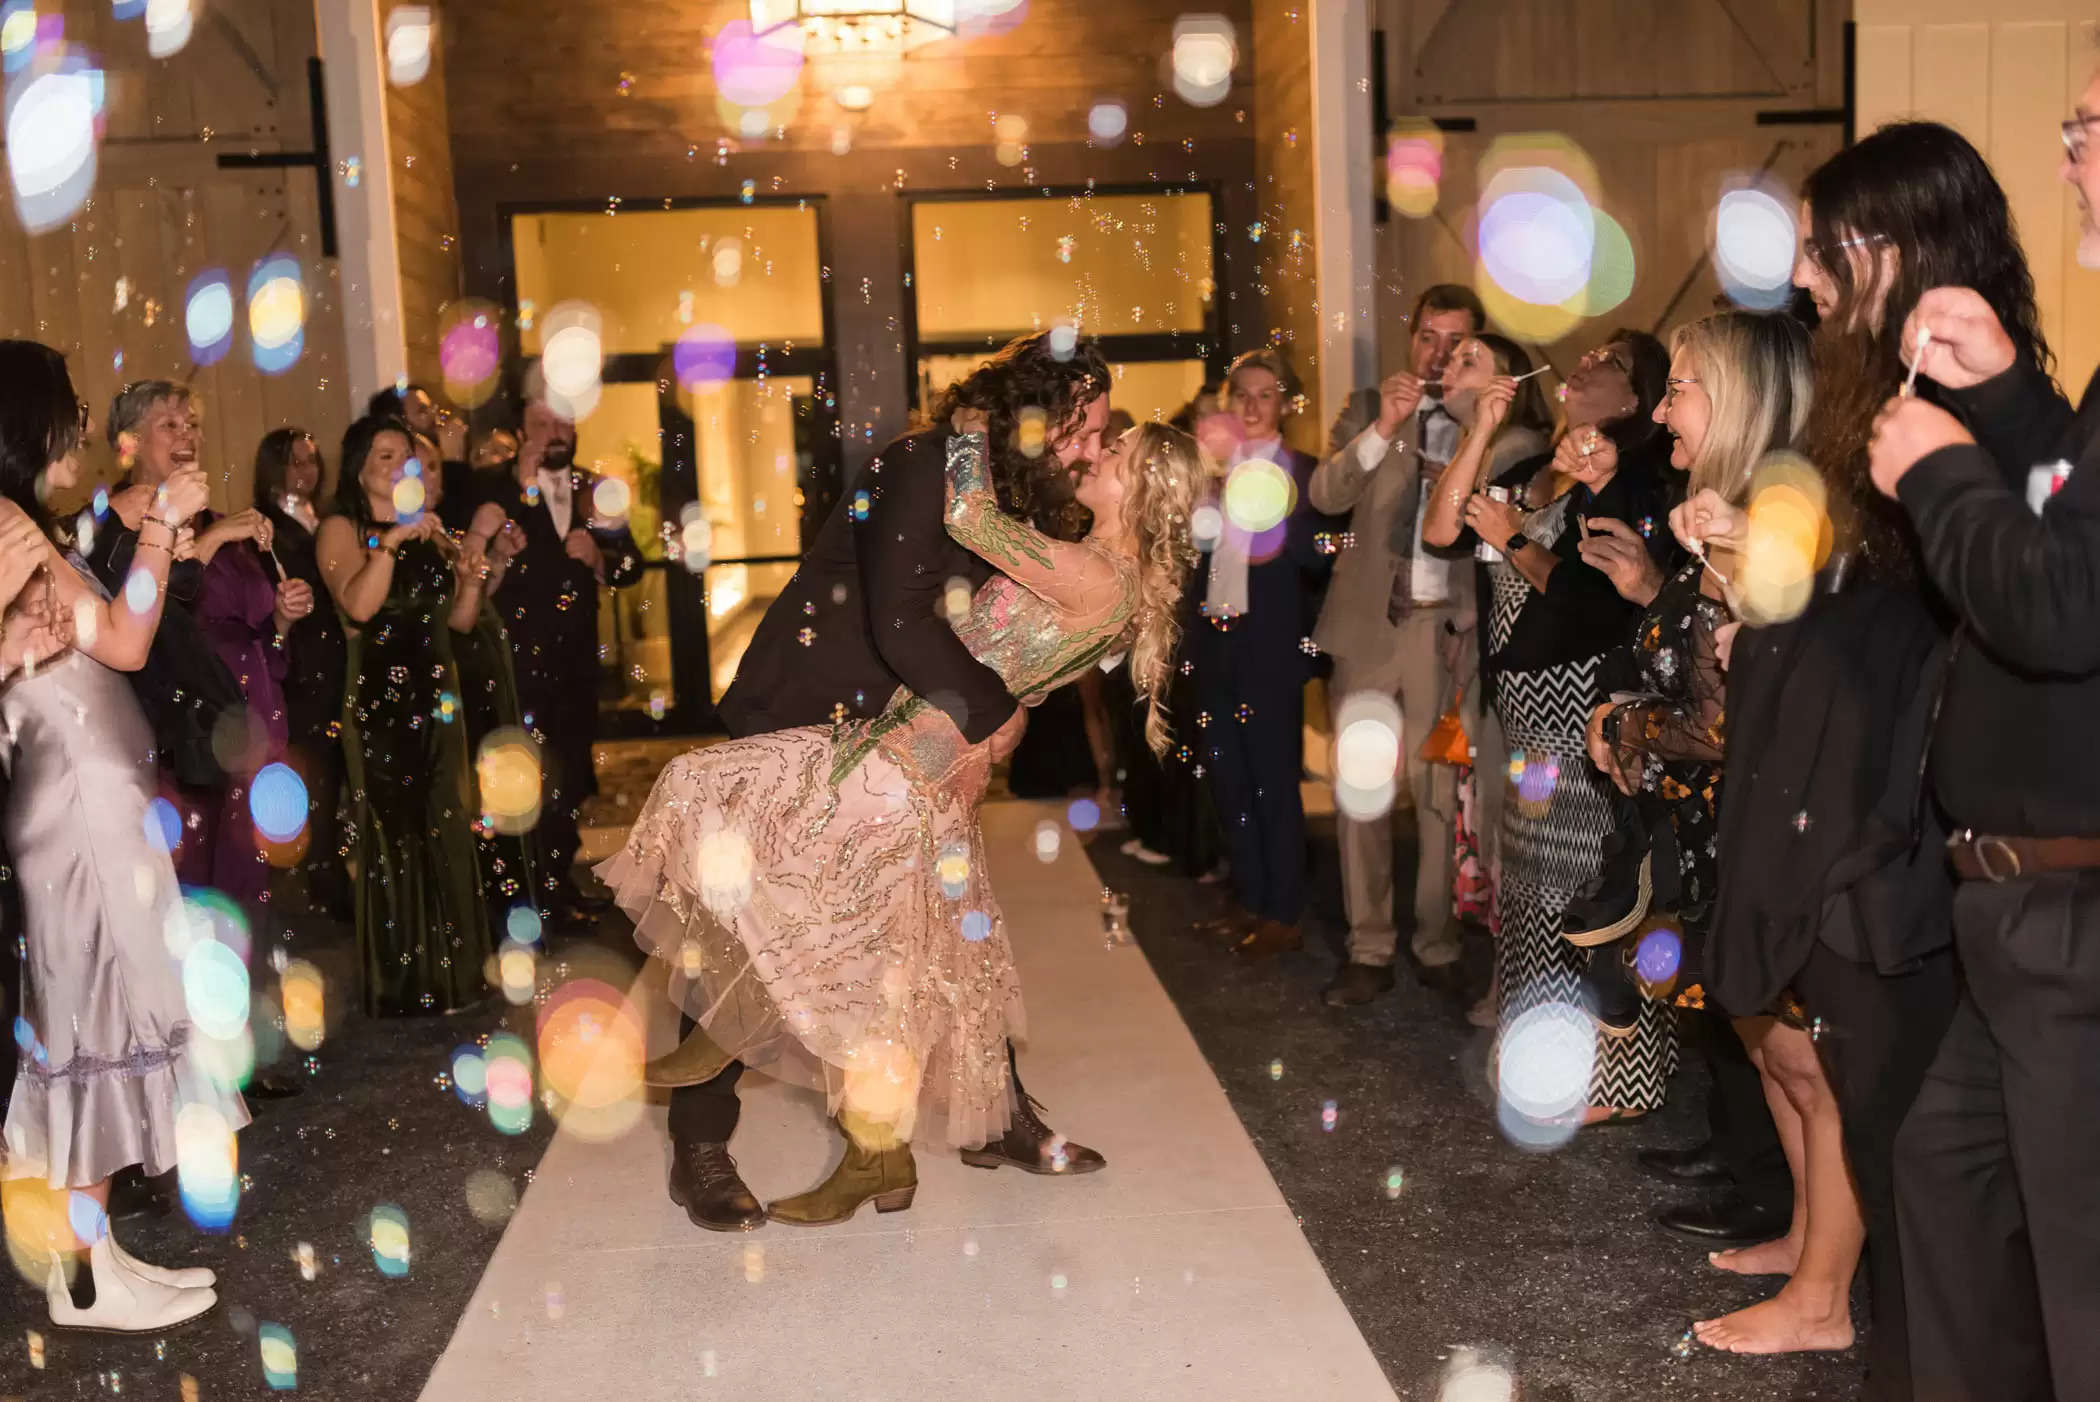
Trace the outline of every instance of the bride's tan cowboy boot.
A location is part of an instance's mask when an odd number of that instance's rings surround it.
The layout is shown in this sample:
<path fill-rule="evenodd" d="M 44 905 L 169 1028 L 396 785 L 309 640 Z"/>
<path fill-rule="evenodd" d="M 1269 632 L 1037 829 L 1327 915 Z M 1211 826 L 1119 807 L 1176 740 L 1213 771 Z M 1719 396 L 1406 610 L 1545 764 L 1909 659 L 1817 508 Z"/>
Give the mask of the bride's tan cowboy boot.
<path fill-rule="evenodd" d="M 697 1027 L 671 1052 L 645 1063 L 642 1074 L 643 1083 L 649 1087 L 674 1089 L 702 1084 L 712 1080 L 730 1065 L 734 1058 L 711 1039 L 703 1028 Z"/>
<path fill-rule="evenodd" d="M 856 1133 L 849 1127 L 846 1154 L 826 1180 L 811 1191 L 774 1202 L 767 1207 L 768 1220 L 795 1225 L 826 1225 L 849 1220 L 862 1204 L 872 1200 L 880 1213 L 909 1209 L 916 1193 L 916 1169 L 909 1143 L 882 1134 Z"/>

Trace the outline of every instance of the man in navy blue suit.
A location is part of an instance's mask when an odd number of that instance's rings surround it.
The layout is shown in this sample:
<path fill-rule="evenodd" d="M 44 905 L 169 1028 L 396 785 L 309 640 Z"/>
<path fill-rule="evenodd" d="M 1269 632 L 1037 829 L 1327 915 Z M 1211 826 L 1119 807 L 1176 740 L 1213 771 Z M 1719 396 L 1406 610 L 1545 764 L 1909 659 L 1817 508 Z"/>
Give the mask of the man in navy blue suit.
<path fill-rule="evenodd" d="M 1298 948 L 1306 882 L 1305 824 L 1301 796 L 1304 685 L 1313 674 L 1314 653 L 1309 640 L 1332 554 L 1320 548 L 1319 535 L 1340 530 L 1341 520 L 1315 511 L 1307 495 L 1316 460 L 1283 445 L 1281 427 L 1299 393 L 1296 376 L 1280 353 L 1262 348 L 1239 356 L 1228 373 L 1226 401 L 1241 440 L 1221 493 L 1219 531 L 1189 596 L 1185 651 L 1198 701 L 1194 735 L 1210 781 L 1230 860 L 1234 905 L 1206 927 L 1252 959 Z"/>

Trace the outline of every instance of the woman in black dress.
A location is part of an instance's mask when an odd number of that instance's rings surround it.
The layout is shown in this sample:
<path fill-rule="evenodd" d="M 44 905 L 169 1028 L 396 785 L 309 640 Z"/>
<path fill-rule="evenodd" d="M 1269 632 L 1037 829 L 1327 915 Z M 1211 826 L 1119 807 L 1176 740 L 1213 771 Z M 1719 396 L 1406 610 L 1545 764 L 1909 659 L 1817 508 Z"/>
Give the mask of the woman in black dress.
<path fill-rule="evenodd" d="M 317 607 L 295 623 L 286 641 L 290 655 L 284 686 L 292 765 L 304 780 L 309 802 L 305 868 L 310 906 L 336 919 L 351 919 L 350 888 L 344 862 L 347 844 L 339 823 L 342 765 L 340 734 L 346 675 L 346 642 L 340 618 L 334 607 Z M 254 468 L 254 505 L 274 524 L 273 552 L 286 577 L 307 583 L 317 601 L 326 599 L 315 546 L 325 497 L 325 464 L 310 432 L 288 426 L 265 435 L 257 450 Z"/>

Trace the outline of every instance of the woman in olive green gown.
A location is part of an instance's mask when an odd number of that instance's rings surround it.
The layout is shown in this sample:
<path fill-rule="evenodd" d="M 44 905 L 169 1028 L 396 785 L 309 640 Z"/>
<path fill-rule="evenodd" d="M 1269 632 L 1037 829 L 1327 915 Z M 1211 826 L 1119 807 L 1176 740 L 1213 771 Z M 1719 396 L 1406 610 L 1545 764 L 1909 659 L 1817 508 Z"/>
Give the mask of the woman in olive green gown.
<path fill-rule="evenodd" d="M 471 537 L 464 547 L 447 536 L 434 513 L 422 510 L 425 492 L 404 423 L 372 417 L 353 424 L 344 437 L 336 514 L 323 522 L 316 544 L 321 573 L 347 627 L 348 676 L 343 733 L 346 774 L 355 801 L 356 927 L 367 1014 L 396 1015 L 454 1011 L 481 1001 L 489 988 L 485 968 L 495 949 L 483 884 L 485 862 L 475 829 L 480 815 L 460 672 L 460 655 L 474 652 L 489 564 Z"/>

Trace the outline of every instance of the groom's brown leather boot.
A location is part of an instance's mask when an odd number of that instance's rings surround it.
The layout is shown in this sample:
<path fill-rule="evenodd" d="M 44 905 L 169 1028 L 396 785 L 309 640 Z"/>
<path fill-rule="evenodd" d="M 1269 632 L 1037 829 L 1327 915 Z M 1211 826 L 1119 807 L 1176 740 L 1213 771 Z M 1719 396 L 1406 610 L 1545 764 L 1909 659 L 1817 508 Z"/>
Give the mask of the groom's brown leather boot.
<path fill-rule="evenodd" d="M 704 1229 L 723 1232 L 755 1230 L 767 1220 L 767 1213 L 744 1183 L 725 1144 L 704 1142 L 675 1143 L 668 1191 L 673 1202 L 684 1208 L 691 1222 Z"/>
<path fill-rule="evenodd" d="M 978 1148 L 959 1151 L 963 1163 L 990 1170 L 1010 1165 L 1032 1173 L 1067 1176 L 1094 1172 L 1106 1167 L 1105 1157 L 1094 1149 L 1070 1141 L 1053 1131 L 1040 1116 L 1043 1106 L 1028 1094 L 1020 1079 L 1015 1051 L 1009 1042 L 1009 1066 L 1018 1109 L 1004 1137 Z"/>

